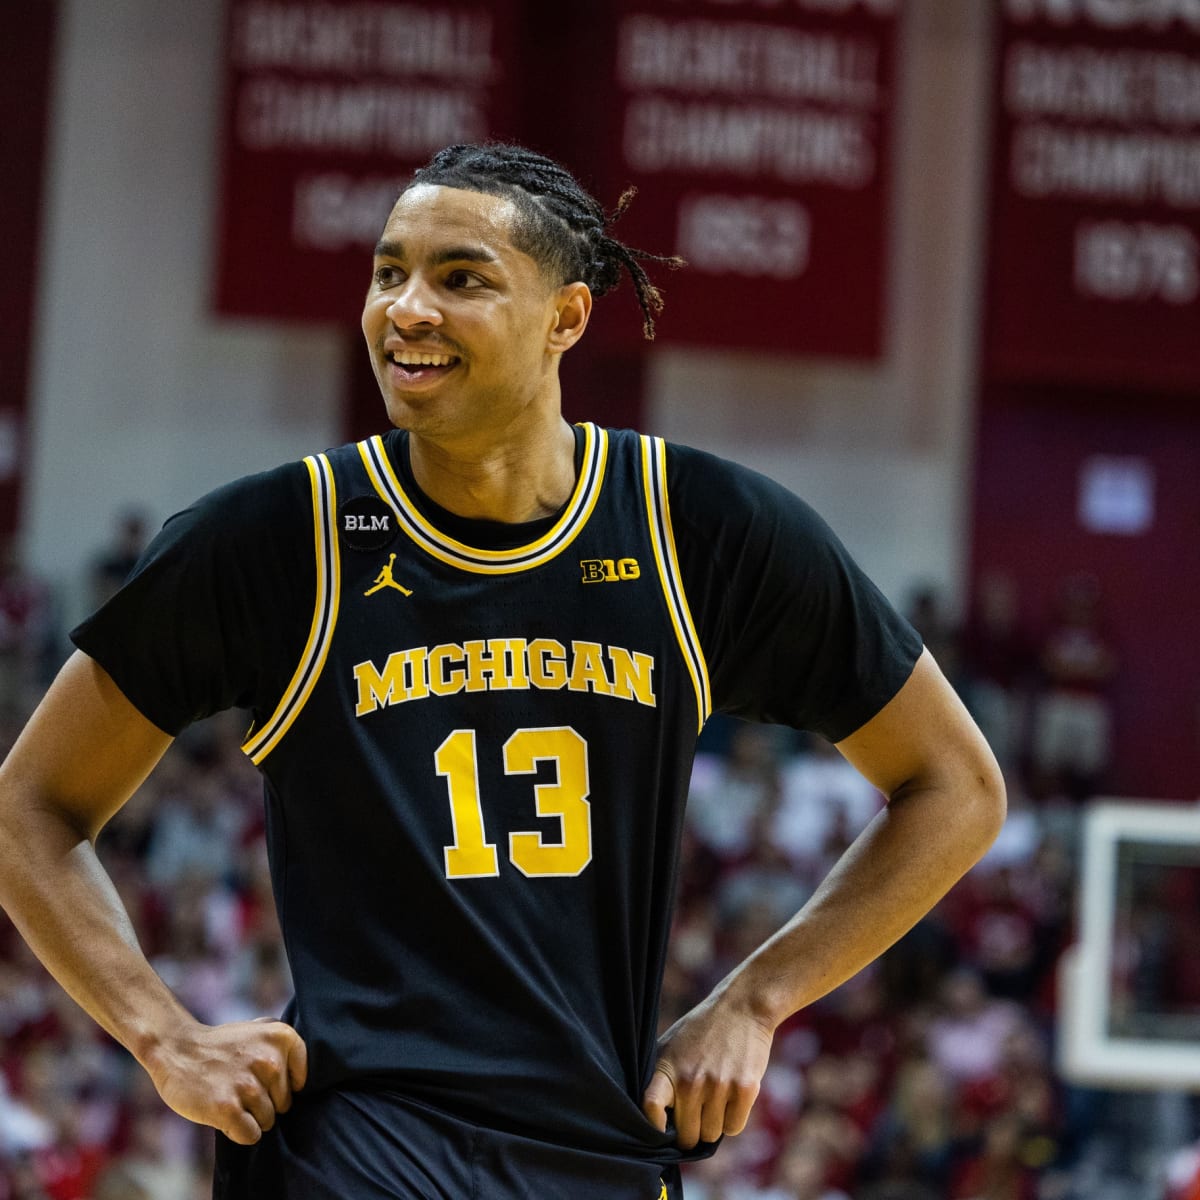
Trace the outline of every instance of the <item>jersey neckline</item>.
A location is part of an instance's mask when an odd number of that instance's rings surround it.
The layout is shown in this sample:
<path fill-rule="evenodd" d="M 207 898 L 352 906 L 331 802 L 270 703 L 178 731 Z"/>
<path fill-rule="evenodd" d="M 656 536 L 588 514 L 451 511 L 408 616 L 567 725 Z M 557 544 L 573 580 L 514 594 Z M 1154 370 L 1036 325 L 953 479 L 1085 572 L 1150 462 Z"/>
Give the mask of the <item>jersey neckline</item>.
<path fill-rule="evenodd" d="M 422 516 L 444 536 L 471 547 L 486 551 L 515 549 L 535 542 L 551 531 L 568 508 L 583 466 L 586 437 L 584 429 L 576 424 L 570 428 L 574 438 L 573 455 L 573 482 L 570 494 L 553 513 L 524 522 L 510 523 L 494 520 L 464 517 L 444 508 L 426 494 L 417 482 L 411 466 L 411 442 L 408 430 L 394 429 L 382 435 L 388 459 L 408 497 Z"/>
<path fill-rule="evenodd" d="M 594 508 L 602 487 L 608 451 L 608 433 L 589 422 L 578 426 L 583 435 L 583 449 L 573 493 L 548 529 L 521 545 L 496 550 L 472 546 L 437 527 L 416 502 L 396 470 L 383 437 L 377 435 L 357 444 L 372 487 L 394 512 L 400 529 L 427 553 L 449 565 L 475 573 L 500 574 L 532 569 L 552 559 L 572 542 L 585 525 Z M 528 522 L 536 529 L 542 522 Z"/>

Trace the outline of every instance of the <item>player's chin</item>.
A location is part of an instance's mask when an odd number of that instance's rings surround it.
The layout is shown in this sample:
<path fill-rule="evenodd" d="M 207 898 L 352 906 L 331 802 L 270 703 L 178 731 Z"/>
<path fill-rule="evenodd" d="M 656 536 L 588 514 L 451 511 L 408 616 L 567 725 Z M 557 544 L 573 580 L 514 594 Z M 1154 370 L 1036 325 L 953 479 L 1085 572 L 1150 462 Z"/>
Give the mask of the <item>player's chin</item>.
<path fill-rule="evenodd" d="M 390 424 L 397 429 L 411 430 L 416 419 L 416 415 L 410 405 L 385 393 L 384 400 L 386 414 Z"/>
<path fill-rule="evenodd" d="M 391 426 L 418 434 L 432 435 L 445 425 L 445 400 L 425 394 L 408 394 L 387 388 L 384 393 L 385 410 Z"/>

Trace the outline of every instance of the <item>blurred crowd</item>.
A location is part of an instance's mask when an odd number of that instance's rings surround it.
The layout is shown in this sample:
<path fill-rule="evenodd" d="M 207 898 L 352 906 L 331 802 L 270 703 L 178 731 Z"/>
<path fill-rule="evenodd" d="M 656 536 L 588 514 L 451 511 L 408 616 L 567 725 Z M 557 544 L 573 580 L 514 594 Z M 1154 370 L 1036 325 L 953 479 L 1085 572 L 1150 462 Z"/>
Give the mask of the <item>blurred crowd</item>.
<path fill-rule="evenodd" d="M 1011 816 L 995 847 L 928 917 L 876 964 L 783 1026 L 748 1130 L 686 1173 L 688 1200 L 1024 1200 L 1185 1195 L 1200 1159 L 1172 1185 L 1161 1170 L 1154 1190 L 1135 1190 L 1141 1155 L 1170 1135 L 1182 1146 L 1195 1138 L 1190 1107 L 1178 1097 L 1157 1097 L 1148 1111 L 1124 1097 L 1067 1087 L 1054 1072 L 1055 965 L 1072 936 L 1080 804 L 1104 781 L 1111 741 L 1107 690 L 1120 665 L 1103 635 L 1095 583 L 1081 578 L 1064 582 L 1061 608 L 1036 640 L 1020 629 L 1012 593 L 999 578 L 982 587 L 975 615 L 961 629 L 945 618 L 932 591 L 914 597 L 909 614 L 979 720 L 1006 768 Z M 188 731 L 102 834 L 98 848 L 153 966 L 193 1012 L 208 1023 L 281 1013 L 291 985 L 267 874 L 259 778 L 239 750 L 245 718 L 229 713 Z M 664 1029 L 806 901 L 832 864 L 881 807 L 884 800 L 828 744 L 783 730 L 715 719 L 706 730 L 693 775 L 675 928 L 664 983 L 662 1018 Z M 0 931 L 0 1200 L 198 1200 L 210 1190 L 212 1137 L 166 1111 L 145 1074 L 66 997 L 6 923 Z M 9 555 L 0 568 L 0 751 L 7 749 L 63 651 L 49 590 L 24 575 Z M 136 557 L 145 528 L 132 514 L 93 567 L 94 600 L 111 592 Z"/>

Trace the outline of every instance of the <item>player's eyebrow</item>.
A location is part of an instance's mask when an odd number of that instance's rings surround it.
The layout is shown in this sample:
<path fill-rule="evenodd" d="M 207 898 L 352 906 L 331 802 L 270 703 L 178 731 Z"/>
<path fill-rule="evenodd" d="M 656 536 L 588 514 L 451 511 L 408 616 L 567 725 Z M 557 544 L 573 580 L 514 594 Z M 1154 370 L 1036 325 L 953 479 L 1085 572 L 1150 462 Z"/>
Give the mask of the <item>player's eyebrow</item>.
<path fill-rule="evenodd" d="M 438 250 L 433 256 L 434 265 L 463 261 L 481 263 L 490 263 L 498 261 L 496 254 L 481 244 L 450 246 Z M 402 260 L 406 257 L 402 242 L 383 237 L 375 246 L 374 254 L 376 258 L 390 258 Z"/>

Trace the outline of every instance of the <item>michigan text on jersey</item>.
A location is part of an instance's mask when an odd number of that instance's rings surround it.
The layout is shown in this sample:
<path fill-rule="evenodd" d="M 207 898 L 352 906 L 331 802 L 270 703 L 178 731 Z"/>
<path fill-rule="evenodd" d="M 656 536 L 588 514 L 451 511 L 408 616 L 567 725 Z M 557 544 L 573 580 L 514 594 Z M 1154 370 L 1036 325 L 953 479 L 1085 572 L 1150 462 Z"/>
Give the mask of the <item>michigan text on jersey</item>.
<path fill-rule="evenodd" d="M 434 696 L 446 696 L 458 693 L 517 689 L 568 690 L 615 697 L 656 707 L 653 684 L 654 656 L 618 646 L 572 640 L 569 649 L 555 639 L 496 638 L 398 650 L 390 654 L 381 671 L 370 659 L 352 667 L 357 687 L 356 715 L 360 717 L 384 707 Z"/>

